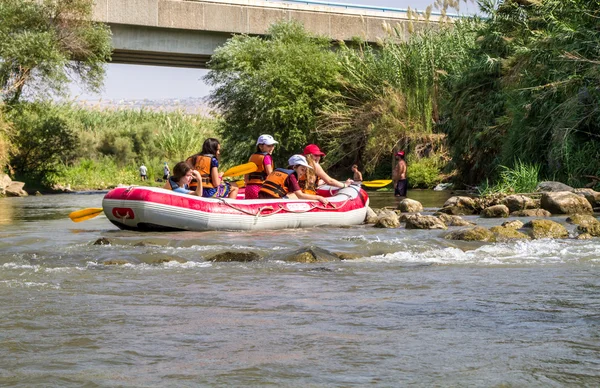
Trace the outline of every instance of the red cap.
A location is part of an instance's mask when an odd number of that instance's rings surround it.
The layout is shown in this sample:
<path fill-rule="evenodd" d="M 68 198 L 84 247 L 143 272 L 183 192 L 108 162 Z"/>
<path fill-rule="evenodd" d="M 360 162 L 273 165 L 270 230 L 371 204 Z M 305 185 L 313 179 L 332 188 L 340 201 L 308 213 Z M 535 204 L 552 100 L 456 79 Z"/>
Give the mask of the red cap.
<path fill-rule="evenodd" d="M 398 156 L 404 156 L 405 154 L 405 152 L 403 151 L 399 151 L 395 154 Z"/>
<path fill-rule="evenodd" d="M 317 145 L 313 144 L 308 144 L 304 149 L 303 154 L 306 155 L 312 154 L 315 155 L 321 156 L 325 156 L 325 153 L 322 152 Z"/>

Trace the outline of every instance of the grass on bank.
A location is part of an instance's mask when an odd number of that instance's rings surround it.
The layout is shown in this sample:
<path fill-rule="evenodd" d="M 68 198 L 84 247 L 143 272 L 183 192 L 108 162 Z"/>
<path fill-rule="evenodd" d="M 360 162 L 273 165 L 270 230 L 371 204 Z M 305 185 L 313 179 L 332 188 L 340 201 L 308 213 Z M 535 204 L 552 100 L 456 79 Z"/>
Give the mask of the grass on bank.
<path fill-rule="evenodd" d="M 499 178 L 494 184 L 490 184 L 487 179 L 478 189 L 480 196 L 485 196 L 497 193 L 502 193 L 506 194 L 513 193 L 530 193 L 534 192 L 539 182 L 539 174 L 541 168 L 539 164 L 527 164 L 517 160 L 512 168 L 505 166 L 500 166 Z"/>

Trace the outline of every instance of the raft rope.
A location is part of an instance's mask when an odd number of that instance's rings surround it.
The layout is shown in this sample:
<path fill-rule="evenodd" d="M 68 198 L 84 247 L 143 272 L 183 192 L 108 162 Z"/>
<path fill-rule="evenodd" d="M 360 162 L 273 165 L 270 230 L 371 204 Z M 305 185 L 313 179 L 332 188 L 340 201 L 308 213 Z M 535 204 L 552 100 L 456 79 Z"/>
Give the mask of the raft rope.
<path fill-rule="evenodd" d="M 344 207 L 348 201 L 353 197 L 346 193 L 342 193 L 338 192 L 338 194 L 347 196 L 346 200 L 342 204 L 337 206 L 331 203 L 330 202 L 331 207 L 326 207 L 315 205 L 309 203 L 312 207 L 307 210 L 294 210 L 286 209 L 282 204 L 278 204 L 279 209 L 275 210 L 272 206 L 266 206 L 260 207 L 256 213 L 251 212 L 240 208 L 234 205 L 225 199 L 223 198 L 218 198 L 220 202 L 228 206 L 233 209 L 246 214 L 256 217 L 266 217 L 274 215 L 282 211 L 286 211 L 292 213 L 296 213 L 296 214 L 309 212 L 315 209 L 326 210 L 336 210 Z M 265 210 L 270 210 L 273 212 L 269 214 L 261 214 Z"/>

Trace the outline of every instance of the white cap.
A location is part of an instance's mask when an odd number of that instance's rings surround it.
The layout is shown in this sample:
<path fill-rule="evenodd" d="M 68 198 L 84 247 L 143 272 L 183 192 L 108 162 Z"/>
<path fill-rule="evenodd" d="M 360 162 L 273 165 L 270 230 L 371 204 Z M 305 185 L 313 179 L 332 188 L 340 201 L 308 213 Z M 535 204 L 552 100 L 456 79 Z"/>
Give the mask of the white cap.
<path fill-rule="evenodd" d="M 259 137 L 256 144 L 257 145 L 262 144 L 269 145 L 278 144 L 278 142 L 274 140 L 274 138 L 270 135 L 265 134 L 260 136 Z"/>
<path fill-rule="evenodd" d="M 302 165 L 312 169 L 312 168 L 308 163 L 306 159 L 303 155 L 298 155 L 298 154 L 290 157 L 288 161 L 288 166 Z"/>

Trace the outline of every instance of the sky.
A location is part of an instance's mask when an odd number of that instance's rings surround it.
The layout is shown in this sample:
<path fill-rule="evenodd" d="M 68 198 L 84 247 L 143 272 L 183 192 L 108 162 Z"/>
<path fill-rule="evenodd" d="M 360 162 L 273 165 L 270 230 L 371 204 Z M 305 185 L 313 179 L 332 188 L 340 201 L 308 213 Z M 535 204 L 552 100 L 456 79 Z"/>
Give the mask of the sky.
<path fill-rule="evenodd" d="M 100 93 L 90 93 L 81 89 L 77 83 L 73 83 L 71 87 L 71 98 L 90 101 L 95 100 L 109 100 L 113 101 L 128 100 L 141 100 L 145 99 L 154 100 L 168 99 L 199 98 L 205 97 L 210 93 L 210 89 L 201 79 L 209 70 L 151 66 L 116 64 L 107 64 L 104 86 Z M 405 9 L 409 7 L 422 11 L 435 0 L 329 0 L 333 2 L 357 4 Z M 476 13 L 476 6 L 471 3 L 465 3 L 461 0 L 461 13 Z"/>

